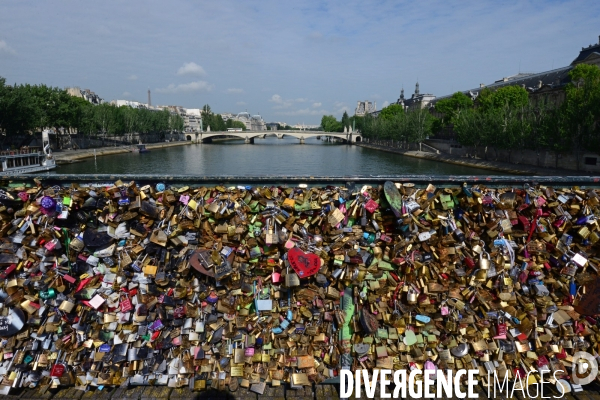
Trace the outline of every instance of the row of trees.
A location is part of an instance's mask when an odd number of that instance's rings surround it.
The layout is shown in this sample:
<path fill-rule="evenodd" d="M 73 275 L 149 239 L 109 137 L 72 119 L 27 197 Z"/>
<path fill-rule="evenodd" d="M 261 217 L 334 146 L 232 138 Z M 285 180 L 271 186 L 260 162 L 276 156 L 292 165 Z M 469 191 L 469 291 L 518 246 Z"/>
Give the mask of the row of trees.
<path fill-rule="evenodd" d="M 539 101 L 532 103 L 526 90 L 518 86 L 507 86 L 494 91 L 487 89 L 481 90 L 475 105 L 464 93 L 456 93 L 450 98 L 438 101 L 435 109 L 444 116 L 434 124 L 434 132 L 449 126 L 455 132 L 457 140 L 463 145 L 508 150 L 509 160 L 511 151 L 516 149 L 551 150 L 557 154 L 573 152 L 577 156 L 579 168 L 581 154 L 586 150 L 600 153 L 600 67 L 580 63 L 570 73 L 571 82 L 565 87 L 565 100 L 559 103 Z"/>
<path fill-rule="evenodd" d="M 6 80 L 0 76 L 0 131 L 5 137 L 13 135 L 27 134 L 47 127 L 59 130 L 74 130 L 86 134 L 120 135 L 127 133 L 159 133 L 171 131 L 182 131 L 184 127 L 183 118 L 166 110 L 160 111 L 153 111 L 145 109 L 135 109 L 127 106 L 119 107 L 109 104 L 93 105 L 81 98 L 69 95 L 65 90 L 44 85 L 6 85 Z"/>
<path fill-rule="evenodd" d="M 579 169 L 581 154 L 585 151 L 600 152 L 600 67 L 581 63 L 570 71 L 570 83 L 565 87 L 564 101 L 531 101 L 528 91 L 519 86 L 506 86 L 496 90 L 482 89 L 474 103 L 469 96 L 459 92 L 436 103 L 435 110 L 440 117 L 436 117 L 428 110 L 404 110 L 402 106 L 394 104 L 382 109 L 378 116 L 350 117 L 345 113 L 340 122 L 333 115 L 323 116 L 321 126 L 324 131 L 341 132 L 345 126 L 355 126 L 366 139 L 418 142 L 445 130 L 454 132 L 457 141 L 463 145 L 479 148 L 508 150 L 510 162 L 510 152 L 515 149 L 550 150 L 557 154 L 573 152 L 577 156 Z"/>
<path fill-rule="evenodd" d="M 421 142 L 430 135 L 433 122 L 435 118 L 426 110 L 405 111 L 401 105 L 393 104 L 381 110 L 377 118 L 369 114 L 363 117 L 355 116 L 349 117 L 345 111 L 340 122 L 332 115 L 323 116 L 321 122 L 321 128 L 327 132 L 343 132 L 344 127 L 348 128 L 352 127 L 361 133 L 363 137 L 375 140 L 389 140 L 409 142 Z"/>
<path fill-rule="evenodd" d="M 208 104 L 204 104 L 203 109 L 202 115 L 203 129 L 207 130 L 210 125 L 211 131 L 225 131 L 229 128 L 240 128 L 244 131 L 246 130 L 246 126 L 243 122 L 239 121 L 235 121 L 231 119 L 224 121 L 220 114 L 214 114 Z"/>

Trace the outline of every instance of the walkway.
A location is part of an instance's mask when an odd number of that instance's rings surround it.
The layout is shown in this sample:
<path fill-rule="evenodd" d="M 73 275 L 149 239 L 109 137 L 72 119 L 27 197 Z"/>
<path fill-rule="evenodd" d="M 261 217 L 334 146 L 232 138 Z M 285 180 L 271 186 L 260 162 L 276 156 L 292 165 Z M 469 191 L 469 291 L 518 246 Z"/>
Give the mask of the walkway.
<path fill-rule="evenodd" d="M 74 162 L 72 161 L 88 158 L 92 158 L 95 156 L 128 153 L 135 145 L 129 146 L 112 146 L 88 149 L 70 150 L 65 150 L 58 152 L 54 152 L 53 154 L 58 164 L 63 163 Z M 186 145 L 192 143 L 189 141 L 179 141 L 177 142 L 166 142 L 146 144 L 146 148 L 151 149 L 162 148 Z"/>

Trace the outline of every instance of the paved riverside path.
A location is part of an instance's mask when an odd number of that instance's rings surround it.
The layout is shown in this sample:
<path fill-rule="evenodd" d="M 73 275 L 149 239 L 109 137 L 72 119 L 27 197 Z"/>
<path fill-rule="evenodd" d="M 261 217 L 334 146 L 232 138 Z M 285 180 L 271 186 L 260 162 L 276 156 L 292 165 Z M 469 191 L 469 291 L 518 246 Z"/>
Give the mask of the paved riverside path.
<path fill-rule="evenodd" d="M 434 153 L 421 151 L 405 150 L 367 143 L 354 143 L 354 145 L 402 155 L 417 158 L 425 159 L 453 164 L 504 172 L 516 175 L 543 176 L 570 176 L 593 175 L 593 173 L 581 171 L 541 167 L 525 164 L 518 164 L 506 162 L 460 157 L 442 153 L 438 154 Z"/>
<path fill-rule="evenodd" d="M 98 156 L 114 154 L 127 153 L 131 151 L 131 149 L 136 148 L 137 145 L 133 144 L 134 145 L 120 146 L 109 146 L 97 148 L 58 151 L 52 153 L 58 163 L 67 162 L 88 158 L 93 158 L 95 155 Z M 166 142 L 152 143 L 144 144 L 148 150 L 159 148 L 163 148 L 187 145 L 193 143 L 190 141 L 177 141 L 175 142 Z"/>

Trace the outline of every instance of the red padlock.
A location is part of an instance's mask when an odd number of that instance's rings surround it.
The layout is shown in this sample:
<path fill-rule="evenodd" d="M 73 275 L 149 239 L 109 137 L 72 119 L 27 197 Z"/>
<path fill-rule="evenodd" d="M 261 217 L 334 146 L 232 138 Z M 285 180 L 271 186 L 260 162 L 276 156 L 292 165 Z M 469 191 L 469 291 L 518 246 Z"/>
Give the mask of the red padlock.
<path fill-rule="evenodd" d="M 57 377 L 59 378 L 63 376 L 66 370 L 66 365 L 64 364 L 64 360 L 66 356 L 66 351 L 63 356 L 62 362 L 58 360 L 58 357 L 55 363 L 52 367 L 50 373 L 51 377 Z"/>
<path fill-rule="evenodd" d="M 496 325 L 496 336 L 492 337 L 495 339 L 506 339 L 507 327 L 506 323 L 504 322 L 504 318 L 499 318 L 499 319 Z"/>
<path fill-rule="evenodd" d="M 472 258 L 467 256 L 467 257 L 463 258 L 465 259 L 463 260 L 465 264 L 469 269 L 473 269 L 475 266 L 475 262 Z"/>
<path fill-rule="evenodd" d="M 125 298 L 121 300 L 120 305 L 121 312 L 126 312 L 130 311 L 133 307 L 131 301 L 127 295 L 125 295 Z"/>

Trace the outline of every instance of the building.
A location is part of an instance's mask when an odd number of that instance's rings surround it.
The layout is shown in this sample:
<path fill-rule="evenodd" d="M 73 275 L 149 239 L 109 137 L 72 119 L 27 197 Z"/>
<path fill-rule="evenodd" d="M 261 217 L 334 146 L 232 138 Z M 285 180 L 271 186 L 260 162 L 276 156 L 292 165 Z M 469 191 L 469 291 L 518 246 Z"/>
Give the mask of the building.
<path fill-rule="evenodd" d="M 82 98 L 92 104 L 97 105 L 104 103 L 104 100 L 98 95 L 88 89 L 84 89 L 82 90 L 78 87 L 71 87 L 66 89 L 67 93 L 72 96 Z"/>
<path fill-rule="evenodd" d="M 197 108 L 193 109 L 188 108 L 184 117 L 184 130 L 187 132 L 198 132 L 202 131 L 202 110 Z"/>
<path fill-rule="evenodd" d="M 355 116 L 359 116 L 361 117 L 374 112 L 376 111 L 376 102 L 374 103 L 367 101 L 357 101 L 357 106 L 355 110 Z"/>
<path fill-rule="evenodd" d="M 274 131 L 278 130 L 278 128 L 279 124 L 275 122 L 270 122 L 272 123 L 266 123 L 266 125 L 269 131 L 270 130 Z"/>
<path fill-rule="evenodd" d="M 462 92 L 475 101 L 481 91 L 485 88 L 494 90 L 503 87 L 517 85 L 522 87 L 528 91 L 530 99 L 534 105 L 538 105 L 550 103 L 561 104 L 565 98 L 565 93 L 564 89 L 571 80 L 569 74 L 572 69 L 577 65 L 583 63 L 600 66 L 600 36 L 597 44 L 582 48 L 579 54 L 570 65 L 555 69 L 538 73 L 520 73 L 500 79 L 489 85 L 481 84 L 478 87 Z M 452 94 L 435 98 L 431 103 L 432 107 L 439 100 L 450 97 Z"/>
<path fill-rule="evenodd" d="M 396 104 L 403 106 L 404 109 L 408 110 L 423 109 L 429 106 L 432 101 L 434 101 L 435 97 L 433 94 L 421 94 L 419 85 L 418 81 L 415 86 L 415 91 L 410 98 L 406 99 L 404 95 L 404 90 L 402 87 L 399 99 L 397 100 Z"/>
<path fill-rule="evenodd" d="M 230 119 L 235 121 L 239 121 L 245 124 L 247 130 L 256 131 L 267 131 L 266 124 L 260 115 L 252 115 L 247 112 L 243 112 Z"/>
<path fill-rule="evenodd" d="M 578 64 L 583 63 L 594 65 L 600 67 L 600 35 L 599 37 L 598 43 L 594 45 L 590 45 L 587 47 L 583 47 L 578 56 L 571 64 L 573 66 Z"/>

